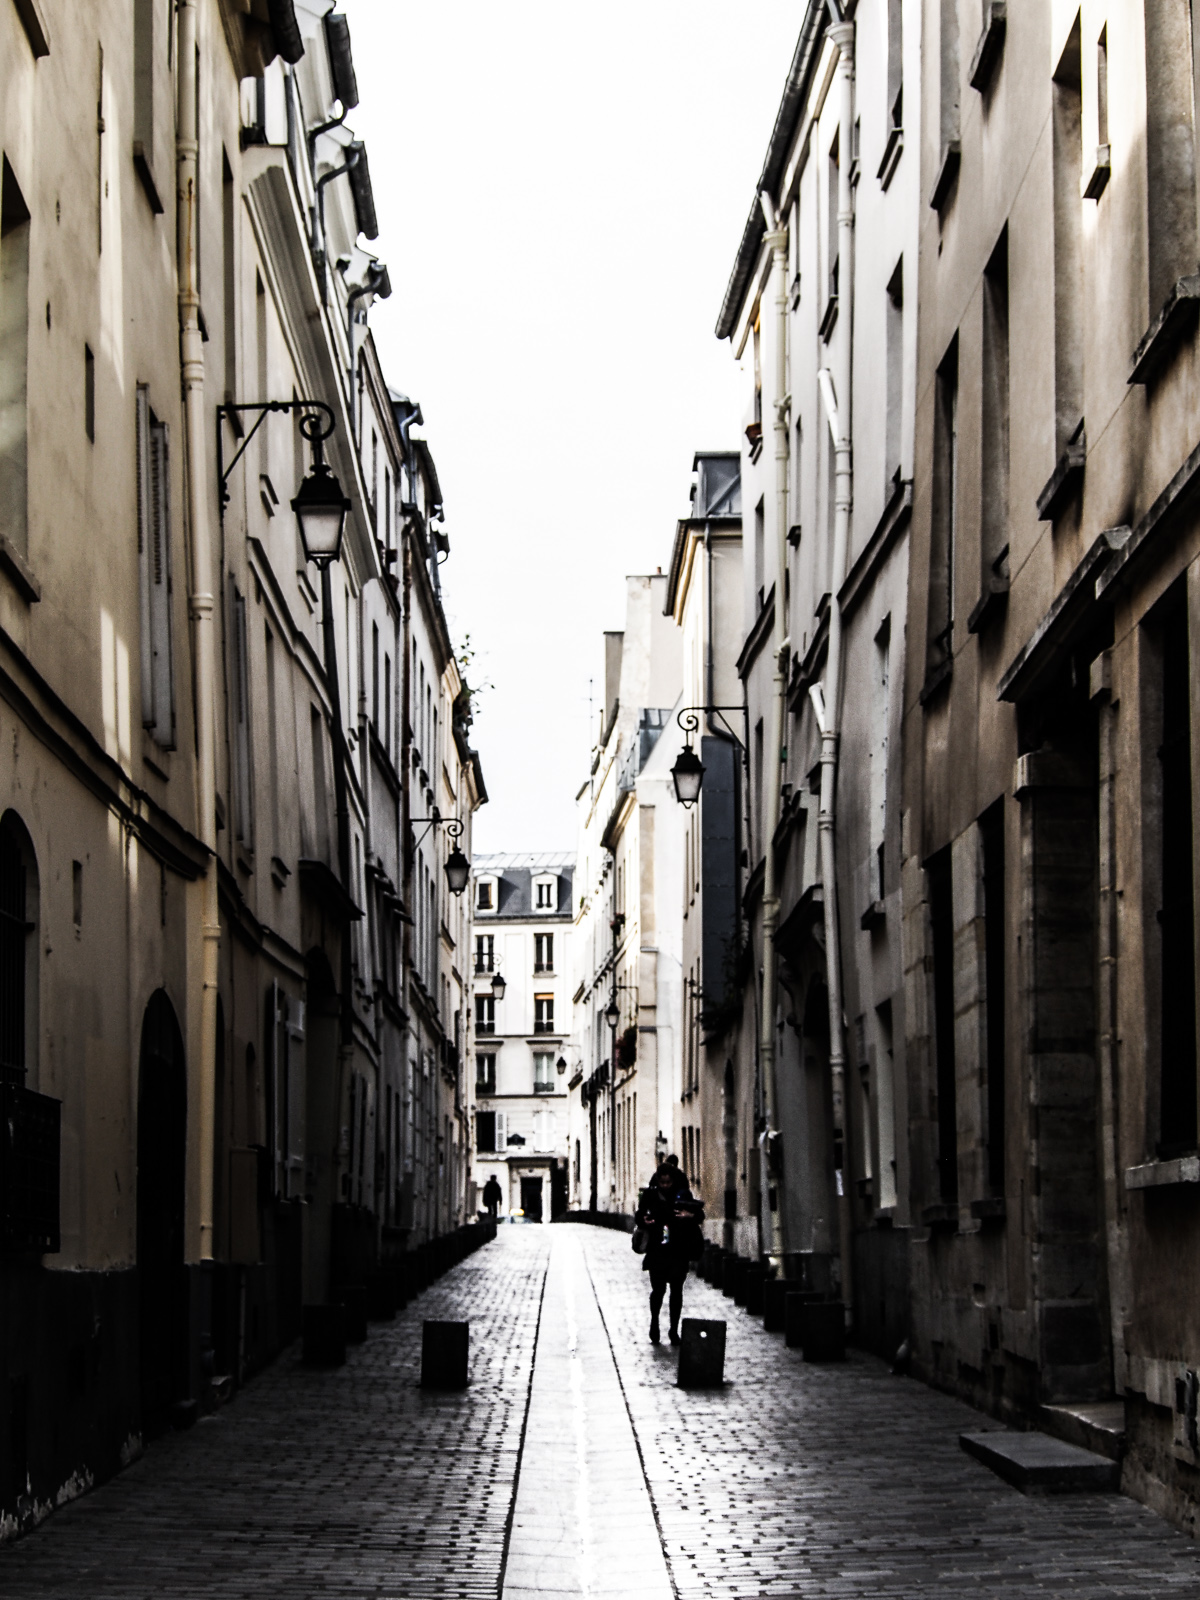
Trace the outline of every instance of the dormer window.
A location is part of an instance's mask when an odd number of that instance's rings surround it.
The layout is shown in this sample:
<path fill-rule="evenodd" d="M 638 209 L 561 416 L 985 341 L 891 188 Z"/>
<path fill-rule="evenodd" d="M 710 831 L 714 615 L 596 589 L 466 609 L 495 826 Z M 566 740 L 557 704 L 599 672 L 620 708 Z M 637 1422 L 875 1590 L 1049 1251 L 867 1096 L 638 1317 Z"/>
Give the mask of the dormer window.
<path fill-rule="evenodd" d="M 558 912 L 558 877 L 554 874 L 539 874 L 532 879 L 533 893 L 533 909 L 537 912 Z"/>
<path fill-rule="evenodd" d="M 476 880 L 475 893 L 475 911 L 484 913 L 495 912 L 498 908 L 498 880 L 494 877 L 482 877 Z"/>

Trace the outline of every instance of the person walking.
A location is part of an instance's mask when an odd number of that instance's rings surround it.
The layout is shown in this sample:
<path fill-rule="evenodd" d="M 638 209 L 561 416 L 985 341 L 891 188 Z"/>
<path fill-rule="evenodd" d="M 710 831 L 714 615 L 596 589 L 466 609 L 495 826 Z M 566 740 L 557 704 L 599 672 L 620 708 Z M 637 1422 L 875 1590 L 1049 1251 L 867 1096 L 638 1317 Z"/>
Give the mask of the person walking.
<path fill-rule="evenodd" d="M 495 1220 L 497 1216 L 498 1207 L 502 1199 L 502 1191 L 494 1173 L 489 1178 L 482 1192 L 484 1203 L 490 1217 Z"/>
<path fill-rule="evenodd" d="M 682 1309 L 683 1286 L 690 1262 L 701 1253 L 703 1245 L 700 1223 L 703 1219 L 703 1204 L 680 1191 L 680 1175 L 677 1169 L 665 1163 L 658 1168 L 650 1185 L 642 1195 L 634 1223 L 646 1230 L 647 1240 L 642 1269 L 650 1274 L 650 1340 L 657 1345 L 661 1340 L 659 1316 L 664 1296 L 669 1288 L 669 1339 L 672 1346 L 679 1343 L 678 1325 Z"/>

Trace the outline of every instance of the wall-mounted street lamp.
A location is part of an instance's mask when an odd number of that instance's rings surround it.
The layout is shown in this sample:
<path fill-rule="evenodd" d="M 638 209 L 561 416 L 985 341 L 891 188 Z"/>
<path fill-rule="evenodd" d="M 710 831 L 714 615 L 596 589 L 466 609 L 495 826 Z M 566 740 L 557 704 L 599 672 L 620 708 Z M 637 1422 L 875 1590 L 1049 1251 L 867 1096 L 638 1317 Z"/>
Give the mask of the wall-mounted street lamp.
<path fill-rule="evenodd" d="M 503 1000 L 507 985 L 502 973 L 496 971 L 493 975 L 491 982 L 491 987 L 493 998 L 498 1002 Z"/>
<path fill-rule="evenodd" d="M 701 706 L 684 708 L 677 714 L 677 722 L 687 736 L 687 742 L 678 755 L 671 771 L 677 799 L 687 809 L 697 802 L 702 786 L 705 769 L 692 744 L 692 737 L 700 729 L 700 716 L 718 715 L 729 736 L 738 746 L 745 762 L 747 753 L 747 743 L 734 732 L 723 713 L 741 711 L 744 727 L 748 716 L 747 707 L 743 706 Z"/>
<path fill-rule="evenodd" d="M 565 1075 L 567 1068 L 567 1062 L 564 1056 L 560 1055 L 557 1059 L 555 1065 L 556 1071 L 559 1076 Z"/>
<path fill-rule="evenodd" d="M 299 428 L 312 450 L 311 467 L 292 502 L 306 556 L 321 571 L 322 621 L 325 672 L 330 703 L 334 749 L 335 803 L 339 874 L 343 889 L 351 895 L 349 808 L 345 767 L 349 759 L 341 711 L 330 575 L 330 565 L 340 557 L 346 517 L 351 507 L 339 481 L 324 459 L 324 442 L 335 430 L 335 414 L 328 404 L 310 399 L 224 404 L 217 407 L 217 460 L 221 519 L 229 500 L 228 479 L 270 413 L 300 413 Z M 241 413 L 259 413 L 227 468 L 223 458 L 223 419 L 239 430 Z"/>
<path fill-rule="evenodd" d="M 606 1021 L 611 1029 L 615 1032 L 620 1020 L 620 1009 L 614 992 L 603 1014 Z"/>
<path fill-rule="evenodd" d="M 450 892 L 459 897 L 465 890 L 470 880 L 470 862 L 458 845 L 465 826 L 463 820 L 455 817 L 443 818 L 435 806 L 429 818 L 411 818 L 411 825 L 426 824 L 425 832 L 441 827 L 445 829 L 447 837 L 455 843 L 444 864 L 444 870 Z M 413 844 L 414 852 L 425 836 L 424 832 Z"/>

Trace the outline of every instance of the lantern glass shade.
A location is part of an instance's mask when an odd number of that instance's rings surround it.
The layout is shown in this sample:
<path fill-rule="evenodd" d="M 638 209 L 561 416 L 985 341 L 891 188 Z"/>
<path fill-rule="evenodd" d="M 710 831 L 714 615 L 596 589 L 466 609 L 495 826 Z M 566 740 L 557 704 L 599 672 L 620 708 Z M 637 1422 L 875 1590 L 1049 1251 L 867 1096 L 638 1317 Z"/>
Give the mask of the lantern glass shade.
<path fill-rule="evenodd" d="M 560 1076 L 565 1074 L 567 1066 L 565 1057 L 559 1056 L 556 1062 L 556 1071 Z"/>
<path fill-rule="evenodd" d="M 470 875 L 470 863 L 460 849 L 456 846 L 447 857 L 444 868 L 449 888 L 455 896 L 461 895 L 467 886 Z"/>
<path fill-rule="evenodd" d="M 304 479 L 292 504 L 298 522 L 306 559 L 319 565 L 331 563 L 339 558 L 346 516 L 351 504 L 344 495 L 339 481 L 323 460 L 316 460 L 308 476 Z"/>
<path fill-rule="evenodd" d="M 498 1001 L 502 1001 L 507 987 L 506 981 L 501 973 L 497 972 L 493 976 L 491 982 L 491 986 L 494 999 Z"/>
<path fill-rule="evenodd" d="M 686 745 L 680 752 L 671 770 L 672 777 L 678 801 L 687 808 L 695 804 L 700 794 L 704 773 L 704 767 L 691 745 Z"/>
<path fill-rule="evenodd" d="M 605 1019 L 611 1029 L 616 1029 L 620 1019 L 620 1012 L 615 997 L 614 997 L 606 1008 L 604 1014 Z"/>

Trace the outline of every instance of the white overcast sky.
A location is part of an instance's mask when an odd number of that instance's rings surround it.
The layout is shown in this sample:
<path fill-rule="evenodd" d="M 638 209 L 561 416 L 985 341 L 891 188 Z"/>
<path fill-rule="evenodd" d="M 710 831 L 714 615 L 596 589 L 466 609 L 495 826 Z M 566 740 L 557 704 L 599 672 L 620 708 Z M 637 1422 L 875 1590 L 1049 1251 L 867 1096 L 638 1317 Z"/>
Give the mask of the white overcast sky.
<path fill-rule="evenodd" d="M 603 630 L 623 626 L 624 574 L 667 567 L 676 518 L 686 512 L 693 450 L 737 446 L 742 397 L 732 350 L 712 334 L 802 20 L 803 0 L 612 0 L 604 6 L 470 0 L 346 0 L 361 102 L 349 122 L 367 142 L 381 234 L 374 248 L 388 264 L 394 295 L 372 317 L 388 382 L 421 402 L 445 498 L 451 556 L 441 575 L 455 644 L 468 634 L 477 653 L 472 677 L 487 680 L 473 731 L 491 801 L 475 818 L 476 851 L 574 849 L 574 794 L 586 775 L 594 726 L 588 723 L 589 678 L 599 705 Z"/>

